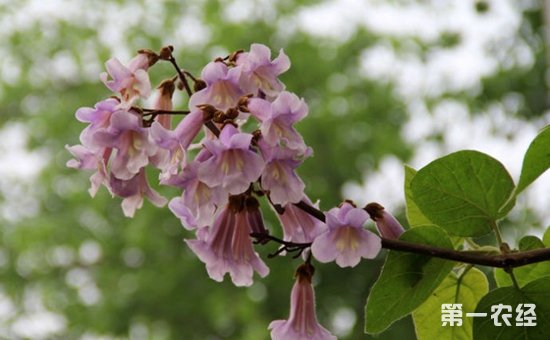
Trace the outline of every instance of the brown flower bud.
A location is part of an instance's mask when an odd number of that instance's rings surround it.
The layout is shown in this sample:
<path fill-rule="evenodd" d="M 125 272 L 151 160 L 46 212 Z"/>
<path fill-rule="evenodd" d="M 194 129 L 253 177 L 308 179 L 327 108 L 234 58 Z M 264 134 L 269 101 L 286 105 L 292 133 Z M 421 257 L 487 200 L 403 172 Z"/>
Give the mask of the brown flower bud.
<path fill-rule="evenodd" d="M 229 63 L 234 64 L 236 63 L 239 53 L 240 54 L 244 52 L 244 50 L 239 50 L 235 51 L 229 55 L 228 60 Z"/>
<path fill-rule="evenodd" d="M 375 222 L 377 228 L 381 236 L 388 239 L 398 239 L 405 230 L 395 217 L 386 211 L 385 211 L 384 207 L 377 203 L 373 202 L 366 205 L 364 209 L 370 216 Z"/>
<path fill-rule="evenodd" d="M 248 108 L 248 104 L 249 98 L 250 98 L 254 95 L 250 94 L 246 94 L 248 95 L 242 96 L 240 97 L 238 101 L 237 107 L 239 111 L 244 112 L 249 112 Z"/>
<path fill-rule="evenodd" d="M 217 110 L 215 107 L 209 104 L 200 104 L 202 105 L 197 105 L 197 109 L 198 107 L 203 113 L 203 117 L 204 121 L 206 121 L 210 120 L 214 117 Z"/>
<path fill-rule="evenodd" d="M 172 57 L 172 53 L 174 49 L 173 46 L 169 45 L 164 47 L 160 50 L 160 56 L 159 54 L 160 59 L 164 60 L 168 60 Z"/>
<path fill-rule="evenodd" d="M 226 111 L 225 116 L 229 119 L 234 119 L 238 117 L 239 113 L 239 111 L 235 108 L 230 108 Z"/>
<path fill-rule="evenodd" d="M 295 273 L 295 277 L 297 277 L 299 281 L 306 280 L 307 282 L 311 282 L 313 276 L 315 271 L 314 267 L 311 264 L 307 262 L 302 264 L 297 268 Z"/>
<path fill-rule="evenodd" d="M 166 79 L 161 82 L 157 87 L 160 91 L 161 96 L 166 96 L 171 98 L 175 90 L 175 84 L 173 80 L 171 79 Z"/>
<path fill-rule="evenodd" d="M 194 82 L 194 91 L 197 92 L 207 87 L 207 86 L 206 82 L 201 79 L 196 79 Z"/>
<path fill-rule="evenodd" d="M 148 66 L 150 67 L 154 65 L 159 59 L 159 56 L 153 51 L 149 49 L 140 49 L 139 51 L 138 49 L 138 54 L 144 54 L 147 56 L 148 60 Z"/>
<path fill-rule="evenodd" d="M 253 136 L 251 141 L 252 145 L 257 145 L 258 142 L 261 137 L 262 137 L 261 130 L 256 130 L 252 132 L 252 136 Z"/>
<path fill-rule="evenodd" d="M 213 117 L 213 121 L 216 123 L 224 123 L 226 120 L 225 114 L 224 112 L 220 110 L 216 110 L 214 113 Z"/>

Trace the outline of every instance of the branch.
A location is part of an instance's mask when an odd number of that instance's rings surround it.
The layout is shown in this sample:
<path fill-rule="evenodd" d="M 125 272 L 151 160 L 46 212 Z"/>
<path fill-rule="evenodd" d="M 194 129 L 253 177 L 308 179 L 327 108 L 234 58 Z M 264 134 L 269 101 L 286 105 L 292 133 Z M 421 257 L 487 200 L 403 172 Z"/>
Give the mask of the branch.
<path fill-rule="evenodd" d="M 550 248 L 545 248 L 519 252 L 497 255 L 489 255 L 436 247 L 428 245 L 408 242 L 400 240 L 388 239 L 382 238 L 382 247 L 388 249 L 426 255 L 465 263 L 504 268 L 512 268 L 550 260 Z"/>
<path fill-rule="evenodd" d="M 173 115 L 186 115 L 190 113 L 190 111 L 186 110 L 166 110 L 156 109 L 140 108 L 143 113 L 143 115 L 158 115 L 162 114 Z"/>
<path fill-rule="evenodd" d="M 550 260 L 550 248 L 546 248 L 495 255 L 482 254 L 468 251 L 462 251 L 409 242 L 395 239 L 390 239 L 382 238 L 382 247 L 387 249 L 425 255 L 450 260 L 466 263 L 487 266 L 503 268 L 512 268 Z M 325 216 L 323 212 L 303 201 L 294 204 L 307 213 L 325 223 Z M 290 244 L 287 242 L 286 246 L 305 247 L 312 244 Z"/>

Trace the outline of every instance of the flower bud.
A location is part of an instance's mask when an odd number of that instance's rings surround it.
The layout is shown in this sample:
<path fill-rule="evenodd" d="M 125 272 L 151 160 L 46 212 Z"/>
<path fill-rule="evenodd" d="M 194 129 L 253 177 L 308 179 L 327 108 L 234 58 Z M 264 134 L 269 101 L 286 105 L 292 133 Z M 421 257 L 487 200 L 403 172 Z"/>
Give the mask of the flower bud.
<path fill-rule="evenodd" d="M 201 79 L 196 79 L 193 86 L 194 92 L 197 92 L 207 87 L 207 85 L 205 81 Z"/>
<path fill-rule="evenodd" d="M 159 55 L 157 54 L 153 51 L 149 49 L 140 49 L 139 51 L 138 49 L 138 54 L 143 54 L 147 56 L 148 62 L 148 66 L 150 67 L 154 65 L 159 59 Z"/>
<path fill-rule="evenodd" d="M 159 58 L 163 60 L 168 60 L 172 57 L 172 53 L 174 49 L 173 46 L 169 45 L 164 47 L 160 50 Z"/>
<path fill-rule="evenodd" d="M 383 238 L 392 239 L 398 239 L 401 234 L 405 231 L 401 224 L 389 213 L 384 210 L 384 207 L 377 203 L 369 203 L 364 208 L 369 214 L 371 218 L 375 221 L 376 226 L 380 234 Z"/>

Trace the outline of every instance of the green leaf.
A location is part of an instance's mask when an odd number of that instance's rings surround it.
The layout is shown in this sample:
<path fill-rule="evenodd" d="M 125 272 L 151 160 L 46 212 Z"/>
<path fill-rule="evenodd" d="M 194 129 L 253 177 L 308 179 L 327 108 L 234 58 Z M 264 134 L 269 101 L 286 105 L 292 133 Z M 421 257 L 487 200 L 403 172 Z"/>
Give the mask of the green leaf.
<path fill-rule="evenodd" d="M 414 201 L 410 187 L 410 183 L 417 172 L 416 170 L 406 164 L 404 168 L 405 172 L 405 191 L 406 211 L 407 219 L 411 228 L 419 226 L 437 226 L 431 222 L 428 218 L 424 216 Z M 455 247 L 459 245 L 464 241 L 462 237 L 451 236 L 450 239 Z"/>
<path fill-rule="evenodd" d="M 550 247 L 550 226 L 549 226 L 543 236 L 543 242 L 546 247 Z"/>
<path fill-rule="evenodd" d="M 547 126 L 539 133 L 531 143 L 526 152 L 524 158 L 519 182 L 516 191 L 516 195 L 523 191 L 528 186 L 547 170 L 550 168 L 550 126 Z"/>
<path fill-rule="evenodd" d="M 550 276 L 546 276 L 529 283 L 519 290 L 514 287 L 508 287 L 498 288 L 488 293 L 479 303 L 476 309 L 476 313 L 487 313 L 487 317 L 475 317 L 473 331 L 475 339 L 516 340 L 539 340 L 548 339 L 550 332 Z M 531 303 L 536 305 L 535 311 L 536 315 L 536 326 L 515 326 L 518 314 L 516 310 L 519 304 L 525 304 Z M 497 319 L 504 325 L 500 326 L 495 326 L 492 317 L 491 306 L 499 304 L 510 305 L 512 308 L 512 318 L 510 318 L 511 326 L 506 326 L 500 317 Z"/>
<path fill-rule="evenodd" d="M 514 183 L 508 172 L 500 162 L 493 158 L 480 152 L 467 150 L 450 154 L 434 161 L 418 171 L 411 182 L 411 189 L 414 200 L 424 215 L 434 223 L 446 230 L 451 234 L 461 236 L 478 236 L 490 233 L 492 224 L 502 217 L 512 208 L 513 204 L 507 204 L 505 209 L 501 209 L 507 202 L 514 188 Z"/>
<path fill-rule="evenodd" d="M 463 318 L 463 325 L 459 327 L 442 326 L 441 321 L 441 308 L 442 304 L 452 304 L 457 303 L 462 304 L 463 312 L 474 311 L 479 301 L 488 291 L 488 282 L 484 273 L 475 268 L 471 268 L 458 278 L 455 273 L 451 272 L 425 302 L 412 313 L 418 340 L 428 339 L 455 340 L 461 339 L 468 340 L 472 339 L 473 321 L 471 318 Z"/>
<path fill-rule="evenodd" d="M 374 334 L 382 332 L 395 321 L 410 313 L 423 303 L 438 286 L 453 267 L 453 262 L 427 256 L 391 250 L 388 255 L 380 276 L 372 288 L 367 301 L 366 310 L 366 332 Z M 401 235 L 400 239 L 411 242 L 447 248 L 452 248 L 452 244 L 447 235 L 442 229 L 435 226 L 421 226 L 408 230 Z"/>
<path fill-rule="evenodd" d="M 422 225 L 433 225 L 433 223 L 427 218 L 422 213 L 414 201 L 411 189 L 410 188 L 410 184 L 417 171 L 411 167 L 406 164 L 404 168 L 405 176 L 405 180 L 404 187 L 405 191 L 406 213 L 407 219 L 411 227 L 414 227 Z"/>
<path fill-rule="evenodd" d="M 535 280 L 544 276 L 550 275 L 550 261 L 541 262 L 519 267 L 513 269 L 513 273 L 519 286 L 522 287 L 530 282 Z M 522 251 L 544 248 L 545 246 L 542 240 L 534 236 L 524 236 L 519 243 L 519 250 Z M 494 274 L 496 282 L 499 287 L 510 286 L 514 285 L 510 276 L 510 275 L 500 268 L 496 268 Z"/>
<path fill-rule="evenodd" d="M 529 235 L 528 235 L 519 240 L 519 246 L 518 244 L 519 249 L 523 251 L 537 249 L 546 247 L 542 240 L 535 236 Z"/>

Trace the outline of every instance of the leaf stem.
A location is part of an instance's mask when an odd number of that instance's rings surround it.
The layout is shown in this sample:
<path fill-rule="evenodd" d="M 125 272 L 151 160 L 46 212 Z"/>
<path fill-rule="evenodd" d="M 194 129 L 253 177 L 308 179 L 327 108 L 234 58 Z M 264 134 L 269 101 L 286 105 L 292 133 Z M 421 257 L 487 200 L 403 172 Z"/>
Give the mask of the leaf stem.
<path fill-rule="evenodd" d="M 513 272 L 513 268 L 510 267 L 505 270 L 510 276 L 514 286 L 517 290 L 520 290 L 520 287 Z"/>
<path fill-rule="evenodd" d="M 499 229 L 497 224 L 493 221 L 491 221 L 491 227 L 495 234 L 499 247 L 502 248 L 504 242 L 503 241 L 502 236 Z"/>
<path fill-rule="evenodd" d="M 458 277 L 457 280 L 457 285 L 455 293 L 455 303 L 458 303 L 458 298 L 460 290 L 461 283 L 464 277 L 467 273 L 468 271 L 474 267 L 474 265 L 470 264 L 464 269 Z"/>

